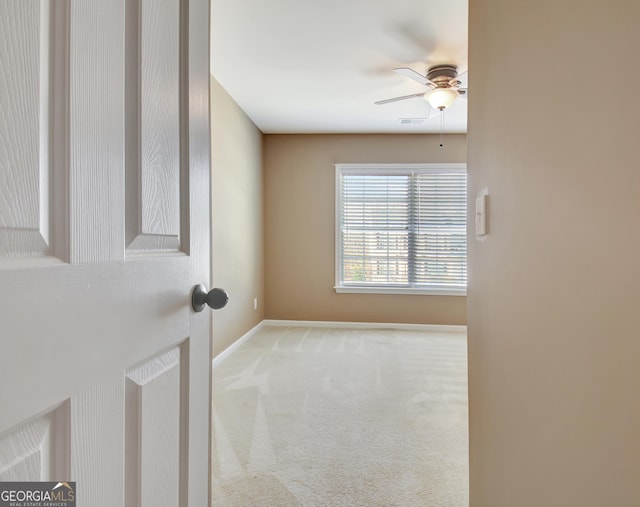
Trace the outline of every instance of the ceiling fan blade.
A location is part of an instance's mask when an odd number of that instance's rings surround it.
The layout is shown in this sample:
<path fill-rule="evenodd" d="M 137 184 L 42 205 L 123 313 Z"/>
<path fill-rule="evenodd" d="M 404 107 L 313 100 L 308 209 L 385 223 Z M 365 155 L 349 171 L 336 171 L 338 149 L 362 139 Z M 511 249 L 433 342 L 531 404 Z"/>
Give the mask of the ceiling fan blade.
<path fill-rule="evenodd" d="M 377 101 L 375 103 L 376 105 L 380 105 L 389 103 L 408 99 L 418 97 L 424 96 L 426 94 L 424 93 L 417 93 L 415 94 L 414 94 L 403 96 Z"/>
<path fill-rule="evenodd" d="M 406 67 L 401 67 L 397 68 L 394 68 L 394 71 L 418 82 L 424 85 L 436 86 L 428 78 L 410 68 Z"/>

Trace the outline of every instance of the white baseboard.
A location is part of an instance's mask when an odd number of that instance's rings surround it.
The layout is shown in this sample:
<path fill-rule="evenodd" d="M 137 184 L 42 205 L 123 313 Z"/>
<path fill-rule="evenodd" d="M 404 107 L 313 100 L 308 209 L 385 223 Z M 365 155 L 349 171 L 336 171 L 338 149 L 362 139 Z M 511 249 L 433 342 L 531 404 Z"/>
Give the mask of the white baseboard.
<path fill-rule="evenodd" d="M 267 319 L 260 323 L 266 326 L 314 327 L 329 327 L 359 329 L 391 329 L 414 330 L 428 332 L 451 333 L 467 333 L 467 326 L 459 325 L 440 325 L 418 324 L 396 323 L 347 322 L 331 321 L 312 321 L 290 320 L 273 320 Z"/>
<path fill-rule="evenodd" d="M 295 327 L 326 327 L 352 329 L 392 329 L 409 330 L 440 333 L 457 333 L 466 334 L 467 330 L 467 326 L 457 325 L 435 325 L 423 324 L 389 323 L 351 322 L 329 321 L 276 320 L 269 319 L 265 319 L 247 332 L 216 356 L 212 361 L 212 367 L 218 367 L 230 355 L 238 348 L 247 341 L 263 327 L 270 326 Z"/>
<path fill-rule="evenodd" d="M 238 348 L 244 343 L 250 339 L 258 330 L 264 326 L 266 321 L 263 320 L 243 335 L 238 339 L 217 355 L 213 358 L 212 363 L 213 368 L 220 366 L 221 363 Z"/>

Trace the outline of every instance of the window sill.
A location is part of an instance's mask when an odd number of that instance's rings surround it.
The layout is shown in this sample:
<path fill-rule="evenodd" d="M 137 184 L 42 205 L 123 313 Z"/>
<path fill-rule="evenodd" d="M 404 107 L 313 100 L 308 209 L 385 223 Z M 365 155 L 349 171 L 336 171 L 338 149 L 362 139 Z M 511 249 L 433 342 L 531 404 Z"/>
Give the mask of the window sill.
<path fill-rule="evenodd" d="M 336 286 L 334 289 L 336 293 L 349 293 L 372 294 L 383 294 L 390 295 L 394 294 L 403 295 L 426 295 L 449 296 L 466 296 L 466 289 L 430 288 L 429 289 L 402 287 L 374 287 L 352 286 Z"/>

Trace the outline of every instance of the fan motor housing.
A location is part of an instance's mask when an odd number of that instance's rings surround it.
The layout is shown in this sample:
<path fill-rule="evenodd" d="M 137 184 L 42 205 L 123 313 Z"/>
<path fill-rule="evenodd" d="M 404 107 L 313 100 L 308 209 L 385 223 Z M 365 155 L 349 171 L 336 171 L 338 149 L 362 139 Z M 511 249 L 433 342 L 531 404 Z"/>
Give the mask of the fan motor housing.
<path fill-rule="evenodd" d="M 429 68 L 427 75 L 427 78 L 431 81 L 435 83 L 446 81 L 447 82 L 456 79 L 458 75 L 457 68 L 455 65 L 442 64 L 444 65 L 437 65 Z"/>

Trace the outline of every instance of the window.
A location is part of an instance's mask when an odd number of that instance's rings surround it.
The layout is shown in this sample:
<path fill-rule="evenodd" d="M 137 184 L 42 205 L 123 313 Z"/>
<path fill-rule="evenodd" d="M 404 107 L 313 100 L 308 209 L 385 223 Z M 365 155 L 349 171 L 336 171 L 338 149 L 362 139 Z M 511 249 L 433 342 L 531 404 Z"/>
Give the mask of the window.
<path fill-rule="evenodd" d="M 390 165 L 336 164 L 337 189 L 336 238 L 336 292 L 409 293 L 465 295 L 467 282 L 466 261 L 466 164 L 396 164 Z"/>

